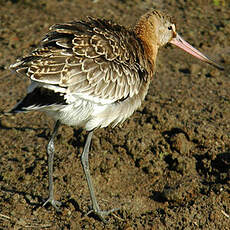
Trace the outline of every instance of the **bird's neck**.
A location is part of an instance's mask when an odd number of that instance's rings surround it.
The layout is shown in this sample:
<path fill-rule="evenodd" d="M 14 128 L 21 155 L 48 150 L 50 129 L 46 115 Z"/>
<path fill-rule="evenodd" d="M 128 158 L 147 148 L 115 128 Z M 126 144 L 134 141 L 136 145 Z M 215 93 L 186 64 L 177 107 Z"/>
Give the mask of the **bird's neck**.
<path fill-rule="evenodd" d="M 157 43 L 155 34 L 151 31 L 150 31 L 148 26 L 145 25 L 145 23 L 140 23 L 140 22 L 135 26 L 134 31 L 136 35 L 141 41 L 143 45 L 144 51 L 145 54 L 147 59 L 148 59 L 152 66 L 152 69 L 153 71 L 156 63 L 156 57 L 158 52 L 158 48 L 159 48 Z"/>
<path fill-rule="evenodd" d="M 156 60 L 158 49 L 158 47 L 151 44 L 146 43 L 142 40 L 144 46 L 145 52 L 147 58 L 150 62 L 154 71 L 155 68 Z"/>

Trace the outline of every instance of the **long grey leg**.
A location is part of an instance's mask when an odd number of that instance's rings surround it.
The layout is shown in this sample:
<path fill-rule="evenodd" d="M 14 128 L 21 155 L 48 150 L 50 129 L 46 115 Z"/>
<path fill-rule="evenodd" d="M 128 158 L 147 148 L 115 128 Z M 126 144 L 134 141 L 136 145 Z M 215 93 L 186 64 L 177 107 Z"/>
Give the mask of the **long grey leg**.
<path fill-rule="evenodd" d="M 58 129 L 60 125 L 60 123 L 58 120 L 55 124 L 53 131 L 47 146 L 48 162 L 48 168 L 49 186 L 49 197 L 45 203 L 43 205 L 44 207 L 47 203 L 51 203 L 51 204 L 57 211 L 60 209 L 57 207 L 61 205 L 61 202 L 56 201 L 54 198 L 54 192 L 53 175 L 53 162 L 55 149 L 54 146 L 54 140 L 57 134 Z"/>
<path fill-rule="evenodd" d="M 82 155 L 81 156 L 81 162 L 83 167 L 84 173 L 86 177 L 88 186 L 90 193 L 91 200 L 92 204 L 92 211 L 88 212 L 94 212 L 102 221 L 106 222 L 104 218 L 104 217 L 117 210 L 119 209 L 112 209 L 108 211 L 104 211 L 100 210 L 95 194 L 95 192 L 91 176 L 90 174 L 88 157 L 89 153 L 89 148 L 90 146 L 93 133 L 93 131 L 90 131 L 87 137 L 87 138 Z"/>

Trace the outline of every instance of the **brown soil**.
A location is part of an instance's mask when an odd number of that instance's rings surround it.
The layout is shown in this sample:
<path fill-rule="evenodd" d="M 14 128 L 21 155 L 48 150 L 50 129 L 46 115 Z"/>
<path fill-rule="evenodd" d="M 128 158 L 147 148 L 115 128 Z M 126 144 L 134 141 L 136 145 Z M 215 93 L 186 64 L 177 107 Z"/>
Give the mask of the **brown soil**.
<path fill-rule="evenodd" d="M 148 94 L 140 109 L 120 127 L 102 129 L 95 132 L 90 155 L 90 164 L 99 203 L 103 209 L 120 207 L 120 210 L 109 216 L 107 225 L 92 215 L 87 216 L 90 203 L 89 194 L 81 166 L 80 159 L 86 133 L 62 125 L 56 142 L 55 171 L 55 197 L 63 203 L 60 214 L 51 207 L 41 207 L 48 194 L 48 189 L 46 144 L 54 121 L 39 112 L 1 118 L 0 133 L 0 229 L 123 229 L 127 230 L 144 229 L 229 229 L 230 223 L 230 97 L 229 93 L 230 85 L 230 2 L 226 0 L 195 0 L 191 1 L 181 0 L 96 0 L 60 0 L 48 1 L 16 0 L 6 1 L 0 0 L 0 111 L 8 111 L 24 94 L 29 81 L 10 72 L 7 67 L 19 57 L 35 48 L 51 24 L 84 18 L 88 15 L 107 18 L 129 26 L 134 25 L 139 16 L 152 7 L 164 10 L 175 17 L 179 33 L 189 42 L 226 67 L 224 72 L 202 63 L 175 47 L 169 46 L 160 50 L 157 63 L 157 70 Z"/>

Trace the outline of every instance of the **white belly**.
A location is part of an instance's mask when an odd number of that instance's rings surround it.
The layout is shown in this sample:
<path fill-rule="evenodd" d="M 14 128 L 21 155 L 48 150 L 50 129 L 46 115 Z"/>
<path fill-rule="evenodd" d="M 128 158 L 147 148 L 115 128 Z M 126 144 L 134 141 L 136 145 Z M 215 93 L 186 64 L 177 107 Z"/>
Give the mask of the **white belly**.
<path fill-rule="evenodd" d="M 132 115 L 135 110 L 141 105 L 141 99 L 137 96 L 128 99 L 120 102 L 116 102 L 111 104 L 102 104 L 93 102 L 79 98 L 78 98 L 73 102 L 67 105 L 60 105 L 47 107 L 42 110 L 54 119 L 59 121 L 63 124 L 80 128 L 80 127 L 85 129 L 88 131 L 98 128 L 106 127 L 111 124 L 114 126 L 125 121 L 128 117 Z"/>

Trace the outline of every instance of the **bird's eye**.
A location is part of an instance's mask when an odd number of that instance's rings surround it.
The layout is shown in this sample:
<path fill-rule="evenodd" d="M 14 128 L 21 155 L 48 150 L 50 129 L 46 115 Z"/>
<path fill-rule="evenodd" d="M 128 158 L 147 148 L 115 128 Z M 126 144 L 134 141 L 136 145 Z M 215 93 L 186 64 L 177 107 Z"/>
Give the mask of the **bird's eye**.
<path fill-rule="evenodd" d="M 168 30 L 172 30 L 172 26 L 170 26 L 169 25 Z"/>

